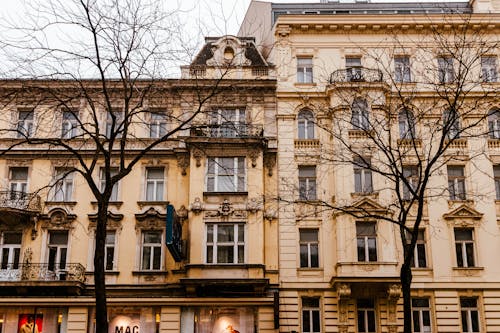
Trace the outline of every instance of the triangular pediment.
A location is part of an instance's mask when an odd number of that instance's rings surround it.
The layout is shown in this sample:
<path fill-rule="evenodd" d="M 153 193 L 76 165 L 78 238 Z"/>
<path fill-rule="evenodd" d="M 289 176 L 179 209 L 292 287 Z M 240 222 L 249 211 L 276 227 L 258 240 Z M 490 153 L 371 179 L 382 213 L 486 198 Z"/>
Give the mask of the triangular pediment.
<path fill-rule="evenodd" d="M 483 213 L 481 213 L 466 204 L 462 204 L 462 205 L 451 211 L 445 214 L 443 214 L 443 217 L 448 220 L 453 219 L 457 219 L 464 220 L 462 219 L 473 220 L 479 220 L 483 217 Z"/>
<path fill-rule="evenodd" d="M 380 205 L 380 204 L 373 200 L 369 198 L 364 198 L 352 204 L 352 208 L 349 210 L 364 212 L 375 212 L 379 213 L 383 212 L 387 212 L 388 210 L 387 208 Z"/>

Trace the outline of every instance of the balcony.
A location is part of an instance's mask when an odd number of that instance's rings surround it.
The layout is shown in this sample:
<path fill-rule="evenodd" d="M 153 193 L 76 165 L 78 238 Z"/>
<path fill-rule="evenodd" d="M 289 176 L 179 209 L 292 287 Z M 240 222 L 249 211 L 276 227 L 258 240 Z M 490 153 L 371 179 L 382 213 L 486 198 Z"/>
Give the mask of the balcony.
<path fill-rule="evenodd" d="M 85 282 L 85 270 L 84 266 L 78 263 L 66 263 L 62 269 L 60 264 L 36 263 L 21 263 L 19 264 L 11 264 L 4 266 L 0 269 L 0 295 L 63 295 L 80 294 Z"/>
<path fill-rule="evenodd" d="M 219 124 L 200 126 L 194 126 L 191 130 L 190 135 L 193 137 L 218 138 L 258 138 L 263 136 L 263 125 L 256 125 L 236 123 Z"/>
<path fill-rule="evenodd" d="M 373 69 L 362 67 L 353 67 L 349 68 L 341 69 L 335 71 L 330 75 L 329 82 L 330 84 L 337 83 L 362 82 L 370 82 L 368 83 L 377 82 L 382 82 L 383 78 L 383 75 L 381 71 L 377 69 Z"/>
<path fill-rule="evenodd" d="M 28 193 L 13 191 L 0 191 L 0 214 L 1 212 L 0 222 L 11 225 L 20 224 L 18 223 L 25 224 L 29 222 L 31 216 L 38 215 L 41 211 L 41 199 L 39 195 L 32 193 Z"/>

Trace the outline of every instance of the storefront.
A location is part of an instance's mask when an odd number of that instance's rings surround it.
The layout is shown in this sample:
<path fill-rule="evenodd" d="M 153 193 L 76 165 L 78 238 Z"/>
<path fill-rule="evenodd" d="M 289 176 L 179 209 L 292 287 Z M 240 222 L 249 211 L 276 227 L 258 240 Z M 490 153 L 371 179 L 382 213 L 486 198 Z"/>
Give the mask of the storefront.
<path fill-rule="evenodd" d="M 256 309 L 251 307 L 183 307 L 181 311 L 181 332 L 206 333 L 253 333 L 257 331 L 256 326 Z"/>
<path fill-rule="evenodd" d="M 24 333 L 24 332 L 53 333 L 65 333 L 67 330 L 68 309 L 64 307 L 18 307 L 16 308 L 0 308 L 0 332 L 4 333 L 19 332 Z"/>

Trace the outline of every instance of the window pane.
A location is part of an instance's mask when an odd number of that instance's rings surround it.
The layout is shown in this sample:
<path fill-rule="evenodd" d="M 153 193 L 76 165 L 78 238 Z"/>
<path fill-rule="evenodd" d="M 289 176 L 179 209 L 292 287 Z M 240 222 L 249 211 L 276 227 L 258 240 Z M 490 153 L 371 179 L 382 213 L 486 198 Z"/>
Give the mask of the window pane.
<path fill-rule="evenodd" d="M 359 311 L 357 312 L 358 314 L 357 318 L 358 326 L 358 332 L 366 332 L 365 319 L 365 312 L 363 311 Z"/>
<path fill-rule="evenodd" d="M 214 226 L 212 225 L 207 225 L 207 242 L 212 243 L 213 241 L 213 230 Z"/>
<path fill-rule="evenodd" d="M 471 320 L 472 328 L 473 332 L 479 332 L 479 323 L 478 312 L 474 310 L 472 310 L 471 313 Z"/>
<path fill-rule="evenodd" d="M 144 242 L 147 243 L 160 243 L 161 241 L 161 233 L 157 232 L 145 232 L 144 235 Z"/>
<path fill-rule="evenodd" d="M 472 237 L 472 230 L 470 229 L 463 229 L 455 228 L 454 230 L 455 236 L 455 240 L 470 240 L 470 242 L 473 238 Z"/>
<path fill-rule="evenodd" d="M 369 257 L 369 261 L 377 261 L 377 256 L 376 243 L 376 239 L 374 238 L 368 238 L 368 243 Z"/>
<path fill-rule="evenodd" d="M 426 267 L 426 259 L 425 248 L 425 244 L 417 244 L 418 263 L 418 267 Z"/>
<path fill-rule="evenodd" d="M 365 242 L 364 238 L 358 238 L 357 241 L 357 251 L 358 261 L 366 261 L 365 250 Z"/>
<path fill-rule="evenodd" d="M 320 315 L 319 311 L 314 310 L 313 312 L 312 310 L 313 322 L 313 332 L 320 332 Z"/>
<path fill-rule="evenodd" d="M 63 245 L 67 244 L 68 239 L 68 235 L 67 231 L 63 231 L 65 232 L 50 232 L 49 237 L 49 244 L 58 245 Z"/>
<path fill-rule="evenodd" d="M 151 247 L 143 247 L 142 265 L 142 269 L 146 270 L 150 268 L 151 249 Z"/>
<path fill-rule="evenodd" d="M 213 246 L 207 246 L 207 263 L 213 263 Z"/>
<path fill-rule="evenodd" d="M 300 232 L 300 241 L 309 242 L 317 242 L 318 240 L 318 230 L 312 229 L 301 229 Z"/>
<path fill-rule="evenodd" d="M 467 317 L 467 311 L 461 311 L 461 316 L 462 328 L 462 332 L 468 332 Z"/>
<path fill-rule="evenodd" d="M 300 267 L 308 267 L 308 248 L 307 244 L 301 244 L 300 247 Z"/>
<path fill-rule="evenodd" d="M 303 314 L 303 328 L 304 332 L 311 332 L 310 321 L 310 314 L 309 310 L 306 310 L 302 312 Z"/>
<path fill-rule="evenodd" d="M 367 310 L 368 320 L 368 331 L 371 332 L 375 332 L 375 312 L 371 310 L 369 310 L 368 312 Z"/>
<path fill-rule="evenodd" d="M 316 244 L 312 244 L 310 245 L 311 255 L 311 267 L 319 267 L 318 252 L 318 245 Z"/>
<path fill-rule="evenodd" d="M 4 233 L 3 236 L 3 243 L 6 244 L 21 244 L 22 237 L 22 233 Z"/>
<path fill-rule="evenodd" d="M 474 255 L 473 248 L 473 244 L 471 243 L 467 243 L 466 246 L 467 265 L 467 267 L 474 267 L 475 265 Z"/>
<path fill-rule="evenodd" d="M 106 250 L 106 260 L 105 269 L 107 270 L 111 270 L 113 269 L 114 255 L 114 248 L 112 247 L 107 247 Z"/>
<path fill-rule="evenodd" d="M 462 252 L 462 245 L 459 243 L 458 243 L 454 246 L 456 247 L 457 265 L 459 267 L 464 267 L 463 257 Z"/>
<path fill-rule="evenodd" d="M 223 246 L 219 245 L 217 248 L 217 262 L 220 263 L 234 263 L 234 247 L 232 246 Z"/>
<path fill-rule="evenodd" d="M 153 260 L 153 269 L 155 269 L 157 270 L 161 268 L 161 248 L 159 247 L 154 247 L 153 249 L 154 253 Z"/>
<path fill-rule="evenodd" d="M 217 238 L 218 242 L 234 242 L 234 226 L 232 225 L 219 225 L 217 229 Z"/>

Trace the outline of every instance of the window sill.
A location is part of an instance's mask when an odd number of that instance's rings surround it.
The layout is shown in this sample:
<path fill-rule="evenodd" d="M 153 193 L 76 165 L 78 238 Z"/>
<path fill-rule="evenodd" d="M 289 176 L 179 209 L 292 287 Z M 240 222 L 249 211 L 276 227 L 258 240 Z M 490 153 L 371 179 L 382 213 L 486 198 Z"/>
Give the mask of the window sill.
<path fill-rule="evenodd" d="M 115 207 L 118 209 L 123 205 L 123 201 L 110 201 L 108 206 Z M 98 204 L 98 202 L 96 201 L 92 201 L 91 203 L 95 208 Z"/>
<path fill-rule="evenodd" d="M 243 196 L 247 196 L 248 194 L 249 193 L 245 191 L 243 192 L 220 192 L 212 191 L 210 192 L 203 192 L 203 195 L 206 196 L 215 196 L 230 195 Z"/>
<path fill-rule="evenodd" d="M 114 271 L 116 270 L 110 271 L 106 270 L 105 273 L 105 275 L 116 275 L 116 276 L 120 274 L 120 272 L 118 271 Z M 87 271 L 86 270 L 85 275 L 93 275 L 94 273 L 94 271 Z"/>
<path fill-rule="evenodd" d="M 298 266 L 297 271 L 308 272 L 316 272 L 323 271 L 323 268 L 321 267 L 299 267 Z"/>
<path fill-rule="evenodd" d="M 484 270 L 484 267 L 476 266 L 472 267 L 453 267 L 451 268 L 455 271 L 480 271 Z"/>
<path fill-rule="evenodd" d="M 352 192 L 351 194 L 351 198 L 356 199 L 363 198 L 368 197 L 366 198 L 377 199 L 379 195 L 379 193 L 378 192 Z"/>
<path fill-rule="evenodd" d="M 48 206 L 65 206 L 72 207 L 76 206 L 77 202 L 75 201 L 45 201 L 45 205 Z"/>
<path fill-rule="evenodd" d="M 295 87 L 300 88 L 309 88 L 316 87 L 317 85 L 317 83 L 313 82 L 295 82 L 294 85 Z"/>
<path fill-rule="evenodd" d="M 137 271 L 132 271 L 132 275 L 136 275 L 140 276 L 141 275 L 167 275 L 168 273 L 167 271 L 163 270 L 141 270 Z"/>
<path fill-rule="evenodd" d="M 186 264 L 185 267 L 186 269 L 193 268 L 201 268 L 210 269 L 214 268 L 219 269 L 241 269 L 260 268 L 265 268 L 265 265 L 259 264 L 233 264 L 229 263 L 225 264 L 218 263 L 212 264 L 208 263 L 206 264 Z"/>
<path fill-rule="evenodd" d="M 142 209 L 143 208 L 146 206 L 158 206 L 165 207 L 167 206 L 169 202 L 167 201 L 137 201 L 138 206 Z"/>

